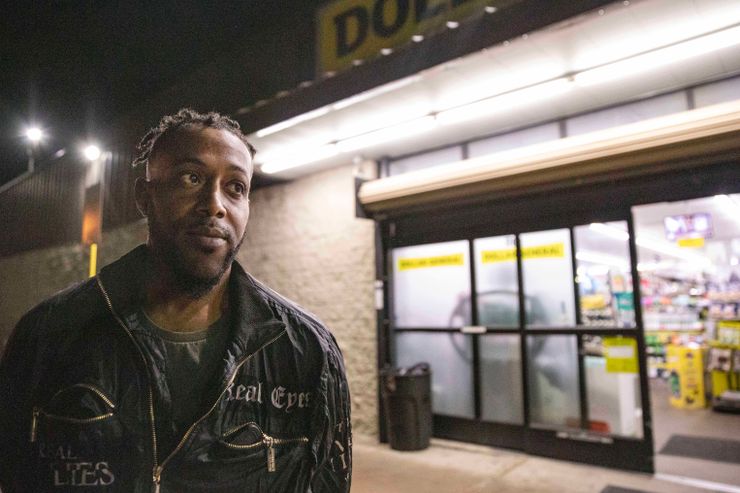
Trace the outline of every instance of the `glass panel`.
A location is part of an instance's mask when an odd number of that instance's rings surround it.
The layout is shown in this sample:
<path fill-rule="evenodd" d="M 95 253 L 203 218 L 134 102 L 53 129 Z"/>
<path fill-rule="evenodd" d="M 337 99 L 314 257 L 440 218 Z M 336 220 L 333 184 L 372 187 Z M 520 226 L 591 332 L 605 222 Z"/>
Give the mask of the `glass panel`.
<path fill-rule="evenodd" d="M 560 139 L 559 127 L 557 123 L 551 123 L 488 138 L 470 143 L 468 149 L 469 158 L 472 158 L 516 148 L 528 146 L 543 142 Z"/>
<path fill-rule="evenodd" d="M 688 106 L 685 93 L 681 91 L 664 95 L 594 112 L 571 118 L 566 120 L 567 135 L 572 136 L 632 123 L 647 119 L 679 112 L 688 110 Z"/>
<path fill-rule="evenodd" d="M 406 158 L 395 160 L 390 163 L 390 175 L 396 175 L 418 170 L 435 166 L 459 161 L 463 159 L 462 147 L 458 146 L 454 146 L 420 154 Z"/>
<path fill-rule="evenodd" d="M 432 406 L 435 414 L 474 418 L 474 406 L 472 372 L 472 347 L 470 336 L 454 333 L 396 332 L 395 360 L 398 367 L 409 367 L 419 362 L 426 362 L 430 364 L 432 373 Z"/>
<path fill-rule="evenodd" d="M 694 89 L 694 99 L 696 107 L 707 106 L 724 102 L 734 101 L 740 99 L 740 76 L 734 78 L 725 80 L 698 87 Z"/>
<path fill-rule="evenodd" d="M 393 290 L 395 327 L 404 327 L 449 328 L 469 325 L 471 319 L 469 253 L 468 241 L 464 240 L 399 248 L 392 250 L 394 277 Z"/>
<path fill-rule="evenodd" d="M 522 248 L 523 278 L 527 326 L 531 328 L 575 326 L 575 302 L 571 255 L 570 234 L 568 228 L 548 231 L 520 234 L 520 240 Z"/>
<path fill-rule="evenodd" d="M 618 337 L 584 336 L 584 350 L 586 354 L 584 361 L 590 430 L 615 435 L 642 439 L 643 433 L 637 342 L 634 338 Z"/>
<path fill-rule="evenodd" d="M 503 236 L 479 239 L 474 240 L 478 319 L 478 324 L 493 327 L 518 327 L 519 321 L 518 280 L 516 258 L 516 244 L 514 235 Z"/>
<path fill-rule="evenodd" d="M 523 424 L 522 383 L 520 349 L 520 335 L 487 335 L 479 338 L 481 387 L 482 419 L 490 421 L 515 424 Z"/>
<path fill-rule="evenodd" d="M 530 396 L 530 421 L 532 426 L 553 427 L 580 427 L 580 409 L 577 343 L 575 335 L 553 335 L 551 336 L 528 336 L 528 385 Z"/>
<path fill-rule="evenodd" d="M 604 223 L 595 223 L 574 228 L 577 268 L 577 276 L 582 324 L 591 327 L 610 327 L 631 328 L 635 327 L 635 317 L 629 249 L 629 235 L 626 221 Z"/>

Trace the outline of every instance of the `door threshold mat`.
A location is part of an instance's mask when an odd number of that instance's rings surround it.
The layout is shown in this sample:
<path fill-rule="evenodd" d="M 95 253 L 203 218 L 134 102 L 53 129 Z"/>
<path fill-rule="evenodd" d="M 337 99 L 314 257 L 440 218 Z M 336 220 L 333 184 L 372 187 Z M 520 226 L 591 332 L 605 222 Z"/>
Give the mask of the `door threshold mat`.
<path fill-rule="evenodd" d="M 600 493 L 650 493 L 643 490 L 640 490 L 629 488 L 620 487 L 618 486 L 609 485 L 602 489 Z"/>
<path fill-rule="evenodd" d="M 680 435 L 672 435 L 668 441 L 660 451 L 660 454 L 688 457 L 707 460 L 740 464 L 740 441 L 692 436 Z"/>

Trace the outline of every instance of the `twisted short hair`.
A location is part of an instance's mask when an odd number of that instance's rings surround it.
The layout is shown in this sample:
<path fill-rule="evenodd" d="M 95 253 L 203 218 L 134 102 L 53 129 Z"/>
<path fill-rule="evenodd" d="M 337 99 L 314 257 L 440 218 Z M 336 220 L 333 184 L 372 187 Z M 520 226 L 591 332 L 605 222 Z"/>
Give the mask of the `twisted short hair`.
<path fill-rule="evenodd" d="M 226 130 L 236 136 L 244 143 L 252 157 L 256 154 L 256 150 L 246 137 L 241 130 L 239 123 L 227 116 L 216 112 L 200 113 L 190 108 L 182 108 L 176 114 L 163 116 L 158 125 L 147 132 L 136 147 L 137 153 L 132 163 L 133 167 L 146 166 L 157 147 L 158 142 L 164 137 L 185 128 L 198 127 L 220 129 Z"/>

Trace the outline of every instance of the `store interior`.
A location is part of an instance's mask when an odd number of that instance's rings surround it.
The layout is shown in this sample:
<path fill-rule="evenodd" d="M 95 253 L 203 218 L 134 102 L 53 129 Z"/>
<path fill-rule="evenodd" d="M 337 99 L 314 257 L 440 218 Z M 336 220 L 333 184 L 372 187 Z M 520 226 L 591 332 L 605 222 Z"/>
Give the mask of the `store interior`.
<path fill-rule="evenodd" d="M 645 340 L 657 473 L 700 479 L 704 481 L 740 485 L 740 214 L 740 195 L 719 195 L 686 201 L 659 203 L 633 207 Z M 583 324 L 633 327 L 635 311 L 632 305 L 627 246 L 628 232 L 625 222 L 591 224 L 585 231 L 576 231 L 576 241 L 584 250 L 576 254 Z M 618 392 L 620 403 L 630 402 L 636 393 L 636 385 L 627 385 Z M 613 427 L 619 423 L 619 416 L 603 416 L 603 422 Z M 621 416 L 622 434 L 633 424 Z M 641 418 L 641 405 L 627 406 L 636 411 L 635 420 Z M 600 416 L 592 412 L 591 419 L 597 422 Z"/>

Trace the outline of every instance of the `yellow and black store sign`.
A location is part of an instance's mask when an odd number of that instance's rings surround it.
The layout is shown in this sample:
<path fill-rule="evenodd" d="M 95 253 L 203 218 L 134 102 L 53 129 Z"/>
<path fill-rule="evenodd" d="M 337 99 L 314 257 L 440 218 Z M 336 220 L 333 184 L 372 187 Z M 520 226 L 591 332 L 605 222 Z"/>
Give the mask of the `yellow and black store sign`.
<path fill-rule="evenodd" d="M 458 21 L 483 12 L 484 7 L 512 3 L 505 0 L 339 0 L 328 5 L 319 11 L 317 36 L 318 66 L 319 73 L 341 70 L 351 65 L 353 60 L 363 59 L 377 55 L 384 48 L 394 48 L 406 43 L 416 34 L 424 35 L 445 25 L 447 21 Z"/>

